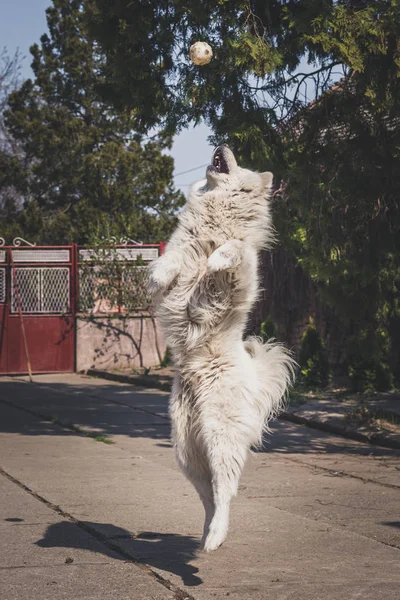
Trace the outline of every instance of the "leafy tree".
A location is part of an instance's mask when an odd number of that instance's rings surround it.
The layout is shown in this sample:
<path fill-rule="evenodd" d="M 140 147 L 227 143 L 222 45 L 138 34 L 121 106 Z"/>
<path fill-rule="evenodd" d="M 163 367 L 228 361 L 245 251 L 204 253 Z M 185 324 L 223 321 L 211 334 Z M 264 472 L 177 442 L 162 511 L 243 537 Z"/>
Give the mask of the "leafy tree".
<path fill-rule="evenodd" d="M 273 0 L 269 3 L 259 0 L 223 0 L 187 1 L 151 0 L 144 2 L 127 0 L 111 3 L 106 0 L 88 0 L 85 4 L 90 28 L 106 52 L 107 60 L 104 67 L 108 83 L 103 89 L 117 105 L 135 106 L 144 126 L 152 126 L 164 120 L 174 128 L 201 119 L 209 121 L 218 135 L 229 136 L 246 152 L 247 160 L 261 154 L 263 162 L 270 154 L 270 142 L 277 143 L 276 124 L 289 117 L 330 86 L 340 72 L 356 71 L 365 73 L 370 90 L 378 88 L 377 67 L 385 67 L 378 78 L 388 71 L 398 69 L 397 44 L 399 29 L 399 7 L 395 0 L 368 1 L 330 0 Z M 216 56 L 206 68 L 194 67 L 187 58 L 190 43 L 198 39 L 210 42 Z M 306 64 L 304 72 L 299 72 L 299 66 Z"/>
<path fill-rule="evenodd" d="M 20 66 L 21 58 L 18 50 L 11 58 L 4 48 L 0 53 L 0 219 L 2 223 L 14 219 L 20 206 L 20 197 L 13 183 L 18 172 L 22 154 L 20 144 L 10 134 L 5 127 L 4 118 L 4 111 L 7 105 L 9 94 L 18 87 L 20 76 Z M 3 226 L 0 234 L 4 236 Z"/>
<path fill-rule="evenodd" d="M 358 380 L 365 378 L 376 387 L 390 386 L 389 370 L 396 371 L 400 382 L 400 305 L 399 241 L 400 237 L 400 186 L 398 165 L 400 146 L 400 7 L 397 0 L 308 0 L 236 1 L 229 0 L 133 2 L 125 0 L 110 4 L 107 0 L 86 0 L 86 13 L 91 31 L 107 55 L 102 69 L 107 83 L 101 91 L 117 106 L 135 106 L 142 130 L 162 123 L 172 131 L 203 119 L 214 129 L 214 141 L 227 140 L 239 154 L 241 161 L 259 169 L 271 168 L 283 183 L 277 204 L 277 223 L 281 241 L 319 285 L 320 293 L 348 328 L 347 356 L 350 374 Z M 215 57 L 207 67 L 196 67 L 188 61 L 188 48 L 197 38 L 211 44 Z M 339 85 L 333 86 L 339 77 L 345 77 Z"/>
<path fill-rule="evenodd" d="M 32 46 L 34 81 L 28 80 L 9 97 L 9 109 L 5 115 L 8 132 L 20 143 L 25 160 L 19 162 L 12 176 L 13 183 L 24 198 L 24 206 L 16 218 L 20 231 L 38 242 L 55 243 L 76 241 L 84 244 L 93 235 L 122 236 L 149 242 L 164 239 L 169 235 L 177 208 L 182 204 L 182 195 L 174 190 L 172 182 L 173 159 L 163 151 L 171 145 L 171 137 L 164 132 L 146 138 L 138 131 L 140 124 L 133 109 L 117 110 L 98 95 L 105 82 L 103 71 L 105 60 L 99 46 L 87 29 L 83 0 L 55 0 L 47 11 L 48 33 L 42 36 L 40 45 Z"/>
<path fill-rule="evenodd" d="M 377 388 L 390 387 L 391 379 L 388 364 L 398 373 L 399 347 L 392 346 L 391 339 L 399 325 L 400 270 L 399 266 L 400 246 L 400 179 L 398 165 L 400 154 L 400 117 L 396 105 L 397 100 L 389 96 L 385 106 L 380 106 L 375 97 L 368 97 L 359 90 L 364 84 L 355 76 L 325 96 L 304 115 L 299 117 L 296 141 L 287 147 L 289 185 L 287 191 L 287 203 L 281 206 L 282 237 L 308 273 L 318 282 L 321 295 L 334 309 L 341 321 L 347 324 L 349 366 L 353 379 L 361 378 L 362 371 L 368 372 L 369 388 L 374 380 Z"/>

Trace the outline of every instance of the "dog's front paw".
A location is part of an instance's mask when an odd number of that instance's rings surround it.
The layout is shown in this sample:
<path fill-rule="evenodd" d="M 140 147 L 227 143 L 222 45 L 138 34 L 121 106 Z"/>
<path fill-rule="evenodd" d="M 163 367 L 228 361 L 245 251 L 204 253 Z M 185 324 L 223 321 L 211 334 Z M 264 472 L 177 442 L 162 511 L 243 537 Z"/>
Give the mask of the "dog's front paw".
<path fill-rule="evenodd" d="M 210 255 L 207 262 L 207 272 L 211 273 L 219 271 L 235 269 L 241 262 L 242 244 L 239 240 L 231 240 L 221 246 Z"/>
<path fill-rule="evenodd" d="M 158 264 L 150 265 L 148 281 L 148 290 L 153 295 L 164 289 L 168 288 L 180 272 L 180 264 L 175 263 L 168 261 L 164 261 L 160 258 Z"/>

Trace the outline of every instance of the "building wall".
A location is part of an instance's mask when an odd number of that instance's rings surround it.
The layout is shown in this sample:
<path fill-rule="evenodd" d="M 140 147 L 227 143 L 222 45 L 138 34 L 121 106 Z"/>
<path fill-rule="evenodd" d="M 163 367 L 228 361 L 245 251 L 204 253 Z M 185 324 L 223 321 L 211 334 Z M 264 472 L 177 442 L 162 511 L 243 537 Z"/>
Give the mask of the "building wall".
<path fill-rule="evenodd" d="M 123 316 L 118 315 L 108 316 L 85 316 L 79 315 L 76 319 L 76 371 L 84 371 L 90 368 L 129 370 L 136 368 L 152 367 L 160 364 L 165 354 L 166 346 L 161 331 L 155 319 L 147 315 Z"/>

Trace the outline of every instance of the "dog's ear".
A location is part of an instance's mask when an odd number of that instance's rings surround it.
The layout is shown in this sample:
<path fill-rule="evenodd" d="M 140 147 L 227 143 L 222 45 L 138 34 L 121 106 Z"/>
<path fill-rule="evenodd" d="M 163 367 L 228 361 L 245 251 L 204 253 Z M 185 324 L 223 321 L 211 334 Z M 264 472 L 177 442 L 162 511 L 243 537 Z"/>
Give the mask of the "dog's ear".
<path fill-rule="evenodd" d="M 264 173 L 260 173 L 261 182 L 261 186 L 263 190 L 267 195 L 271 192 L 273 184 L 273 174 L 270 172 L 262 172 Z"/>

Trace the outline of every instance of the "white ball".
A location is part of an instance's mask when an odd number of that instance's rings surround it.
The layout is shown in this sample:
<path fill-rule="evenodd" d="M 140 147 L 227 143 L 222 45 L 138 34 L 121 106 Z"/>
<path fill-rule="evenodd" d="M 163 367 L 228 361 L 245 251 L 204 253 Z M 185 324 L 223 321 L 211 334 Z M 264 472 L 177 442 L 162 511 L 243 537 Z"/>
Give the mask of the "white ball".
<path fill-rule="evenodd" d="M 200 66 L 208 64 L 211 60 L 213 56 L 213 52 L 211 47 L 207 42 L 196 41 L 190 48 L 190 58 L 193 63 Z"/>

